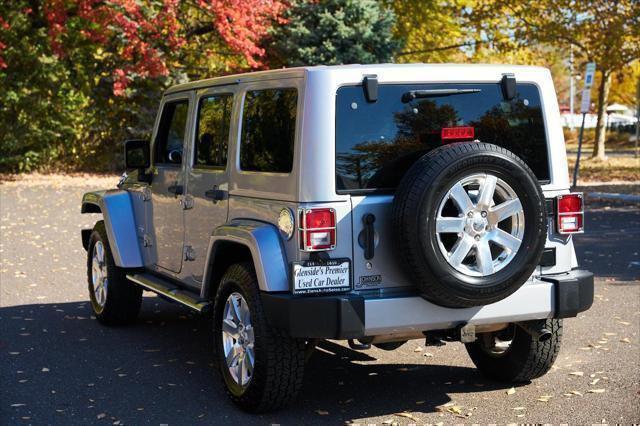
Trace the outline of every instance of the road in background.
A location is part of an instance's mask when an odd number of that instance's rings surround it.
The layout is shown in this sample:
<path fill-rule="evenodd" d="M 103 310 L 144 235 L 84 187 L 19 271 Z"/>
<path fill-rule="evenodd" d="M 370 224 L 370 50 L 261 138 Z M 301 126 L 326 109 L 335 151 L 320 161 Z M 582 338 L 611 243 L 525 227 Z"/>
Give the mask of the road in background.
<path fill-rule="evenodd" d="M 514 387 L 486 379 L 475 370 L 461 344 L 424 348 L 423 341 L 411 341 L 392 353 L 377 349 L 355 353 L 341 344 L 326 341 L 308 362 L 303 388 L 296 403 L 287 410 L 260 416 L 245 415 L 229 402 L 212 363 L 212 349 L 209 320 L 191 315 L 187 310 L 147 294 L 138 324 L 123 328 L 105 328 L 92 319 L 86 286 L 86 255 L 80 243 L 80 228 L 91 226 L 98 216 L 79 214 L 82 193 L 88 189 L 114 186 L 116 178 L 87 178 L 33 177 L 0 185 L 0 424 L 202 424 L 239 422 L 243 424 L 386 423 L 627 423 L 640 422 L 640 209 L 638 205 L 589 201 L 587 217 L 587 234 L 574 238 L 581 265 L 597 273 L 595 306 L 575 319 L 566 320 L 563 348 L 552 372 L 532 383 Z"/>

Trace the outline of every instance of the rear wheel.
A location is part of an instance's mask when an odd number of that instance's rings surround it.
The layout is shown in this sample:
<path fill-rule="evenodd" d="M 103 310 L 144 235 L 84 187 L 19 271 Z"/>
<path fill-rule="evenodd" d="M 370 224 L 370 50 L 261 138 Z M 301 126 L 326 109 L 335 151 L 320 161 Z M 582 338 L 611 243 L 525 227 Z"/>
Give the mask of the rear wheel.
<path fill-rule="evenodd" d="M 243 263 L 230 266 L 222 278 L 216 296 L 214 311 L 214 336 L 219 368 L 227 390 L 232 400 L 243 409 L 250 412 L 262 412 L 275 410 L 293 402 L 302 384 L 305 359 L 305 341 L 291 338 L 272 328 L 268 324 L 263 310 L 254 269 L 250 263 Z"/>
<path fill-rule="evenodd" d="M 142 291 L 140 287 L 127 280 L 125 271 L 115 265 L 107 237 L 104 221 L 98 221 L 95 226 L 89 240 L 87 267 L 88 284 L 92 309 L 98 321 L 106 325 L 123 325 L 135 322 L 139 313 L 142 299 Z"/>
<path fill-rule="evenodd" d="M 534 327 L 549 329 L 551 336 L 543 342 L 539 342 L 521 328 L 512 323 L 507 329 L 497 332 L 479 334 L 476 342 L 466 344 L 466 348 L 472 360 L 478 369 L 486 376 L 496 380 L 508 382 L 526 382 L 544 375 L 550 370 L 560 350 L 562 334 L 562 320 L 555 319 L 530 321 Z"/>

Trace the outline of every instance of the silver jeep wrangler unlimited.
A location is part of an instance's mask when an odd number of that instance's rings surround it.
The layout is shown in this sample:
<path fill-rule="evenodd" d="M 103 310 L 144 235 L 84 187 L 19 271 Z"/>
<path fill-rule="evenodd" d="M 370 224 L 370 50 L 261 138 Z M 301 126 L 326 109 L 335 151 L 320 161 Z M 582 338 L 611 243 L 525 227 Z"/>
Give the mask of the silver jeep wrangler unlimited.
<path fill-rule="evenodd" d="M 534 67 L 455 65 L 388 65 L 295 68 L 223 77 L 174 86 L 163 95 L 151 142 L 137 140 L 125 142 L 126 175 L 115 189 L 85 193 L 81 212 L 103 214 L 92 230 L 83 230 L 91 304 L 99 321 L 110 326 L 134 322 L 140 309 L 142 290 L 149 290 L 201 313 L 212 312 L 217 364 L 232 400 L 249 412 L 272 410 L 291 402 L 302 384 L 305 355 L 319 339 L 344 339 L 356 350 L 374 346 L 391 351 L 410 339 L 426 338 L 427 344 L 461 340 L 478 368 L 489 377 L 505 381 L 528 381 L 547 373 L 559 352 L 563 320 L 591 307 L 593 299 L 593 274 L 578 268 L 571 234 L 583 232 L 584 218 L 582 194 L 570 193 L 564 142 L 556 97 L 549 70 Z"/>

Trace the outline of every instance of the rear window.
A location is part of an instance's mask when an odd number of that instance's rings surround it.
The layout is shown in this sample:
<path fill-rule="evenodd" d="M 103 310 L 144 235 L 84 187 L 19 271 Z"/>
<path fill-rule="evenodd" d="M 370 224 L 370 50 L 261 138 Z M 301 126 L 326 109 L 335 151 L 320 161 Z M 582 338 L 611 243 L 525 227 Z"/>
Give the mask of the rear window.
<path fill-rule="evenodd" d="M 242 124 L 242 134 L 240 150 L 240 165 L 242 170 L 249 171 L 288 173 L 292 171 L 297 105 L 297 90 L 293 88 L 283 88 L 252 91 L 248 92 L 245 97 Z"/>
<path fill-rule="evenodd" d="M 362 86 L 341 87 L 337 93 L 336 118 L 336 191 L 346 192 L 395 189 L 410 166 L 425 153 L 442 145 L 441 132 L 443 128 L 458 127 L 474 127 L 475 139 L 501 146 L 511 151 L 524 160 L 541 181 L 549 180 L 549 174 L 546 139 L 539 93 L 537 87 L 531 84 L 517 84 L 517 97 L 511 101 L 505 101 L 499 84 L 414 84 L 410 85 L 380 85 L 378 100 L 374 103 L 367 103 Z M 418 98 L 405 103 L 402 99 L 404 93 L 419 90 L 440 90 L 444 89 L 467 89 L 465 93 L 446 96 Z"/>

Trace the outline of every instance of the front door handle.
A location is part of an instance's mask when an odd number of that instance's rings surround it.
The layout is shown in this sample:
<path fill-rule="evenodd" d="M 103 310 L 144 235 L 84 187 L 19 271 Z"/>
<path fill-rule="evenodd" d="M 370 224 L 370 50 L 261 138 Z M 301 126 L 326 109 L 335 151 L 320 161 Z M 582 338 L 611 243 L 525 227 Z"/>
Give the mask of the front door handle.
<path fill-rule="evenodd" d="M 205 197 L 212 199 L 214 202 L 221 201 L 228 199 L 228 192 L 220 189 L 219 190 L 217 186 L 213 186 L 215 187 L 209 190 L 208 190 L 204 193 Z"/>
<path fill-rule="evenodd" d="M 167 188 L 168 192 L 173 193 L 175 196 L 182 195 L 184 191 L 183 185 L 178 185 L 177 183 L 173 185 L 171 185 Z"/>

